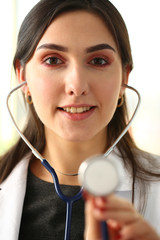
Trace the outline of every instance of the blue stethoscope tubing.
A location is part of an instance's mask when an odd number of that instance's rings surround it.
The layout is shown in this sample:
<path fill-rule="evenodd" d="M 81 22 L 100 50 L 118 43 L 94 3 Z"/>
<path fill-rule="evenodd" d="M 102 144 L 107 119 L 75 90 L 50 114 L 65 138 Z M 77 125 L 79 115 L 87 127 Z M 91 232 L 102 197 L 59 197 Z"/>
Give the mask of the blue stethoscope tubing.
<path fill-rule="evenodd" d="M 107 224 L 105 221 L 102 221 L 101 224 L 101 228 L 103 240 L 109 240 L 109 234 Z"/>
<path fill-rule="evenodd" d="M 43 164 L 43 165 L 50 173 L 51 174 L 54 181 L 55 189 L 58 196 L 65 202 L 66 202 L 66 218 L 65 233 L 64 240 L 69 240 L 71 225 L 72 207 L 73 203 L 80 199 L 82 197 L 82 193 L 83 189 L 82 187 L 81 189 L 77 194 L 72 197 L 68 197 L 63 194 L 60 188 L 60 187 L 57 175 L 55 171 L 51 166 L 46 159 L 43 159 L 41 163 Z"/>
<path fill-rule="evenodd" d="M 52 176 L 54 183 L 55 189 L 58 196 L 65 202 L 66 202 L 66 218 L 65 233 L 64 240 L 69 240 L 70 236 L 71 223 L 72 207 L 73 203 L 80 199 L 82 196 L 83 186 L 81 189 L 77 194 L 71 197 L 68 197 L 63 194 L 60 188 L 60 186 L 57 175 L 55 171 L 48 162 L 47 160 L 42 157 L 42 156 L 33 146 L 24 135 L 19 128 L 16 123 L 10 110 L 9 103 L 9 99 L 12 93 L 20 88 L 24 85 L 28 83 L 25 80 L 24 82 L 20 84 L 10 91 L 7 97 L 7 102 L 6 100 L 7 108 L 13 123 L 18 133 L 31 150 L 34 155 L 39 159 L 44 167 L 49 171 Z M 141 98 L 139 92 L 134 88 L 123 83 L 123 87 L 133 90 L 137 95 L 138 96 L 138 100 L 137 105 L 131 118 L 126 127 L 106 152 L 103 157 L 106 157 L 112 152 L 114 148 L 121 139 L 126 133 L 130 127 L 131 124 L 136 114 L 140 104 Z M 109 238 L 107 224 L 104 220 L 104 222 L 101 222 L 101 224 L 103 240 L 108 240 Z"/>

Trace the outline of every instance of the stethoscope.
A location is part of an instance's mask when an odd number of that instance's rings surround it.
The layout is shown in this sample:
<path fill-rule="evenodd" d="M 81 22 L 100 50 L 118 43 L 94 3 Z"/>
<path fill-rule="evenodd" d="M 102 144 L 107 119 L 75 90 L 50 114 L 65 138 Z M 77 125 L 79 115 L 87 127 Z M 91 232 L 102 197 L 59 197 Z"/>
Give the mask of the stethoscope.
<path fill-rule="evenodd" d="M 31 150 L 35 157 L 39 159 L 44 167 L 49 171 L 53 179 L 56 192 L 61 199 L 66 203 L 66 219 L 64 240 L 69 240 L 70 236 L 71 223 L 72 207 L 73 203 L 80 199 L 82 197 L 82 193 L 83 189 L 84 189 L 94 196 L 105 196 L 115 191 L 119 181 L 118 178 L 118 173 L 115 165 L 109 155 L 128 130 L 136 114 L 139 107 L 141 98 L 139 92 L 134 88 L 130 86 L 123 84 L 124 87 L 134 91 L 137 94 L 138 98 L 137 104 L 133 114 L 130 120 L 125 128 L 119 136 L 109 148 L 105 154 L 101 155 L 94 156 L 88 159 L 81 164 L 79 170 L 79 180 L 82 185 L 81 189 L 75 196 L 69 197 L 66 196 L 62 193 L 57 175 L 55 171 L 51 166 L 46 159 L 43 158 L 41 154 L 37 151 L 27 139 L 21 131 L 17 125 L 10 110 L 9 103 L 9 99 L 12 93 L 20 88 L 28 82 L 25 81 L 20 84 L 10 91 L 7 97 L 7 108 L 13 123 L 18 133 Z M 108 240 L 109 238 L 108 233 L 107 224 L 105 221 L 101 223 L 102 227 L 102 232 L 103 240 Z"/>

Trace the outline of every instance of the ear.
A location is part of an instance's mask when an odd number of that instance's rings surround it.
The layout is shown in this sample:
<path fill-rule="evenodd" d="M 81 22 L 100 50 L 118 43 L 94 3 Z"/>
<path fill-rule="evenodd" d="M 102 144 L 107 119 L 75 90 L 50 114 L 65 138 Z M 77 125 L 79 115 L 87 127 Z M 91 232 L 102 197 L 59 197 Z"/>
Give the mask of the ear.
<path fill-rule="evenodd" d="M 25 81 L 26 81 L 25 78 L 25 67 L 21 65 L 20 61 L 18 60 L 17 59 L 16 66 L 16 75 L 19 83 L 21 83 Z M 25 93 L 28 88 L 27 84 L 23 85 L 25 86 L 21 86 L 23 87 L 21 88 L 24 93 Z"/>
<path fill-rule="evenodd" d="M 120 93 L 120 97 L 121 96 L 123 95 L 125 91 L 125 87 L 123 87 L 123 84 L 126 84 L 127 86 L 129 78 L 129 73 L 130 75 L 131 70 L 129 65 L 126 65 L 123 70 L 122 81 L 122 85 Z"/>

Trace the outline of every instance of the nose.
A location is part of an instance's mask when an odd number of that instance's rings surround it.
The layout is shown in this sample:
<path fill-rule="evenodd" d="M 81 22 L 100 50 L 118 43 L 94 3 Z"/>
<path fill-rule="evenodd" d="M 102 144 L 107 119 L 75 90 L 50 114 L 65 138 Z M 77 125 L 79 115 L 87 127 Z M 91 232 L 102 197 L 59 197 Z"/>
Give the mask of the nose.
<path fill-rule="evenodd" d="M 85 74 L 85 72 L 82 68 L 74 66 L 75 67 L 71 66 L 73 67 L 68 71 L 68 74 L 66 74 L 65 86 L 65 90 L 68 95 L 73 96 L 79 96 L 86 95 L 89 91 L 89 83 L 87 78 L 87 74 Z"/>

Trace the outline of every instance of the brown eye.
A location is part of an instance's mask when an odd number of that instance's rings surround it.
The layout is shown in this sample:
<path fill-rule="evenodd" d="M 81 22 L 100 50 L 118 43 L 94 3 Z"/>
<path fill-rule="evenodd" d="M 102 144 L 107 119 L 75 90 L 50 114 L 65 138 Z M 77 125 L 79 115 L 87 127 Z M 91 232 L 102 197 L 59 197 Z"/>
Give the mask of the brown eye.
<path fill-rule="evenodd" d="M 58 65 L 63 63 L 64 62 L 60 59 L 56 57 L 50 57 L 46 59 L 45 62 L 46 64 L 51 65 Z"/>
<path fill-rule="evenodd" d="M 108 63 L 108 61 L 106 59 L 97 57 L 93 59 L 90 61 L 90 64 L 94 65 L 99 66 L 107 65 Z"/>

